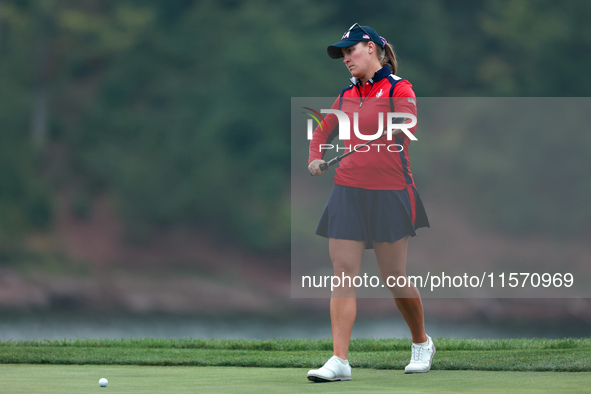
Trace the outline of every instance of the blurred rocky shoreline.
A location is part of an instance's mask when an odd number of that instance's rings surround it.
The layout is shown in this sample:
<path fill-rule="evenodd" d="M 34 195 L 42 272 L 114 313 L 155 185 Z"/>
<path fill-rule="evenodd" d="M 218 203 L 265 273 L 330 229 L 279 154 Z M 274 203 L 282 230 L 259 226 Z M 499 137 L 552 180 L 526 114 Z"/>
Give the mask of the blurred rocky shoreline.
<path fill-rule="evenodd" d="M 290 257 L 268 256 L 246 251 L 212 234 L 206 229 L 170 229 L 154 236 L 150 241 L 138 244 L 126 242 L 123 228 L 106 198 L 97 200 L 92 215 L 81 221 L 68 210 L 69 196 L 63 195 L 60 201 L 56 227 L 50 235 L 32 237 L 27 245 L 29 249 L 40 256 L 54 255 L 55 262 L 0 265 L 0 310 L 70 311 L 118 311 L 126 313 L 177 313 L 222 315 L 291 316 L 326 315 L 329 305 L 328 298 L 291 298 Z M 566 258 L 584 268 L 591 249 L 584 242 L 556 245 L 534 238 L 527 240 L 480 232 L 454 210 L 432 205 L 429 216 L 433 223 L 448 223 L 446 233 L 436 227 L 422 232 L 418 243 L 412 240 L 409 261 L 410 266 L 455 267 L 457 261 L 470 262 L 472 266 L 490 272 L 502 261 L 513 259 L 536 262 L 547 268 Z M 517 299 L 485 298 L 427 299 L 423 302 L 427 317 L 440 320 L 541 323 L 578 323 L 591 325 L 591 300 L 586 298 L 570 299 Z M 399 316 L 390 298 L 360 298 L 358 312 L 361 316 Z"/>
<path fill-rule="evenodd" d="M 24 275 L 9 269 L 1 269 L 0 274 L 0 310 L 24 310 L 45 312 L 58 311 L 101 311 L 147 314 L 155 313 L 196 314 L 223 316 L 241 315 L 248 316 L 274 317 L 322 315 L 328 313 L 329 299 L 291 299 L 289 276 L 268 277 L 262 282 L 244 277 L 233 285 L 222 278 L 202 278 L 194 276 L 141 276 L 123 273 L 101 280 L 89 277 L 75 277 L 42 275 L 36 274 Z M 423 299 L 427 319 L 467 322 L 505 322 L 535 324 L 578 323 L 591 325 L 591 300 L 587 299 Z M 392 300 L 387 298 L 359 298 L 359 315 L 373 318 L 399 315 Z"/>

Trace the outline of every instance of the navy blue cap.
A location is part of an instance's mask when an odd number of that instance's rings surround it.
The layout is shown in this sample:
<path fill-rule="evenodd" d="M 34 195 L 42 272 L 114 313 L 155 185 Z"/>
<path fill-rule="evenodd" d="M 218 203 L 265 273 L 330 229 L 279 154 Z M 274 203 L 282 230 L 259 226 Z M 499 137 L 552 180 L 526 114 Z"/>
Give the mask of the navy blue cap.
<path fill-rule="evenodd" d="M 326 49 L 331 58 L 336 59 L 343 57 L 342 50 L 340 49 L 354 45 L 357 43 L 362 41 L 367 42 L 372 41 L 384 48 L 386 40 L 381 38 L 374 29 L 368 26 L 361 26 L 355 23 L 348 31 L 343 34 L 341 41 L 331 45 Z"/>

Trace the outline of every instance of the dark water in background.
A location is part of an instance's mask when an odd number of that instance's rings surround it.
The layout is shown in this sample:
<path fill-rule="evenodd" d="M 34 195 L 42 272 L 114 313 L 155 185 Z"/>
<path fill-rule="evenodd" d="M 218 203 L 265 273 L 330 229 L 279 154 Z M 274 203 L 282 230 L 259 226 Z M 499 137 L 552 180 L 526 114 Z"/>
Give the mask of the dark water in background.
<path fill-rule="evenodd" d="M 68 313 L 8 313 L 0 312 L 0 340 L 19 340 L 81 338 L 184 338 L 223 339 L 330 338 L 331 334 L 329 317 L 291 320 L 246 317 L 234 318 L 207 317 L 190 315 L 140 315 L 120 314 L 116 315 Z M 553 338 L 590 336 L 591 332 L 589 324 L 572 322 L 558 322 L 552 325 L 546 324 L 513 325 L 505 324 L 447 322 L 427 322 L 427 333 L 434 337 L 465 338 L 521 338 L 538 337 Z M 389 319 L 381 320 L 358 318 L 353 331 L 353 338 L 410 338 L 407 326 L 403 320 Z"/>

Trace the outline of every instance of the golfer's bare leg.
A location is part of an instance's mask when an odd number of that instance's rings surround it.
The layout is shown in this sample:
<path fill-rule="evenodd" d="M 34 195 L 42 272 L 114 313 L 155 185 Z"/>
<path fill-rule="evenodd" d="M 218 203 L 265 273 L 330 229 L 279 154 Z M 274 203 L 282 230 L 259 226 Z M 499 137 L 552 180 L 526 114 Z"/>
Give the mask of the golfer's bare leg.
<path fill-rule="evenodd" d="M 330 310 L 333 340 L 334 355 L 346 360 L 348 356 L 348 351 L 352 330 L 356 316 L 356 296 L 355 287 L 346 283 L 341 283 L 341 287 L 335 287 L 332 293 L 330 305 Z M 329 251 L 335 276 L 340 278 L 344 275 L 350 277 L 352 281 L 355 276 L 359 275 L 365 245 L 365 241 L 355 241 L 329 238 Z"/>
<path fill-rule="evenodd" d="M 424 326 L 424 316 L 422 303 L 418 289 L 413 284 L 409 282 L 406 276 L 406 267 L 408 236 L 395 242 L 374 243 L 374 248 L 381 275 L 385 283 L 388 277 L 396 278 L 401 277 L 406 277 L 406 287 L 390 287 L 390 290 L 395 300 L 397 306 L 409 327 L 412 337 L 413 343 L 422 343 L 428 341 Z M 397 282 L 402 284 L 402 279 Z"/>

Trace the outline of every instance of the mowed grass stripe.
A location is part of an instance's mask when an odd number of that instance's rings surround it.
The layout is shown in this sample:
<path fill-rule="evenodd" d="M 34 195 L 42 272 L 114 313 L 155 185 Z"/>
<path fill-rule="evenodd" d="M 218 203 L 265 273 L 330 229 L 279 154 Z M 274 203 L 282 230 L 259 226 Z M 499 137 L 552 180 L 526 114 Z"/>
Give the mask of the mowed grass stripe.
<path fill-rule="evenodd" d="M 547 392 L 551 393 L 590 392 L 588 384 L 591 378 L 591 372 L 578 373 L 522 372 L 460 371 L 432 371 L 427 374 L 405 375 L 402 371 L 359 369 L 353 371 L 353 381 L 322 384 L 308 382 L 306 378 L 307 368 L 283 368 L 191 367 L 92 366 L 20 365 L 0 365 L 0 374 L 2 378 L 2 392 L 11 393 L 75 394 L 96 392 L 123 393 L 258 393 L 374 393 L 378 392 L 497 393 L 534 393 Z M 107 389 L 100 389 L 97 382 L 101 376 L 110 380 Z"/>
<path fill-rule="evenodd" d="M 156 340 L 149 339 L 135 340 L 105 340 L 103 347 L 100 340 L 52 341 L 0 342 L 0 363 L 9 364 L 79 364 L 112 365 L 179 366 L 227 366 L 293 368 L 308 368 L 322 365 L 331 354 L 330 347 L 324 348 L 331 341 L 310 341 L 306 350 L 306 340 L 248 341 Z M 435 339 L 438 349 L 433 366 L 433 370 L 541 371 L 564 371 L 572 372 L 591 371 L 591 345 L 589 339 L 545 340 L 500 340 L 463 340 Z M 410 356 L 410 344 L 408 339 L 402 351 L 397 348 L 401 340 L 364 340 L 354 340 L 349 359 L 353 367 L 380 369 L 403 369 Z"/>
<path fill-rule="evenodd" d="M 332 341 L 328 339 L 313 340 L 307 339 L 242 340 L 207 339 L 162 339 L 141 338 L 137 339 L 76 339 L 20 341 L 0 341 L 0 347 L 92 347 L 141 348 L 179 348 L 231 350 L 295 351 L 325 350 L 329 352 L 332 348 Z M 539 339 L 541 338 L 525 339 L 461 339 L 435 338 L 437 350 L 499 350 L 522 349 L 569 349 L 585 347 L 591 349 L 591 338 Z M 408 350 L 411 342 L 407 339 L 352 339 L 350 347 L 350 351 L 385 351 Z"/>

